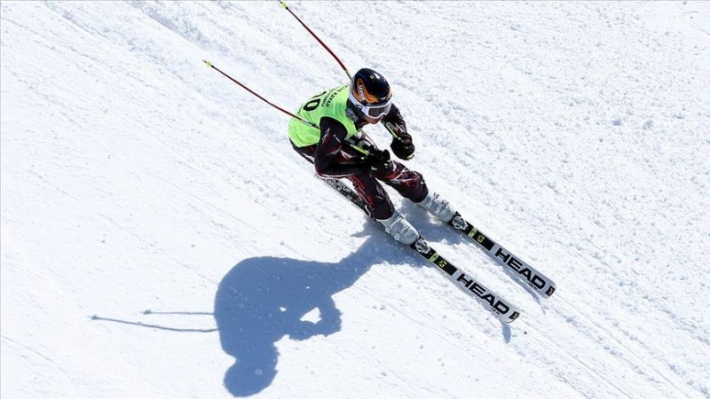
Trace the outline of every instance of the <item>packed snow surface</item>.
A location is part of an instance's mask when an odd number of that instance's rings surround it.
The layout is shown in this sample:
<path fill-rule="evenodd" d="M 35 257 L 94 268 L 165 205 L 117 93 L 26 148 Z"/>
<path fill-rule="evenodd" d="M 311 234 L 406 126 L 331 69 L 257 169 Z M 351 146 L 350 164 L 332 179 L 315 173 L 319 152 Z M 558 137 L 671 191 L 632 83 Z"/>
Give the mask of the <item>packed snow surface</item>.
<path fill-rule="evenodd" d="M 252 396 L 272 398 L 695 398 L 710 397 L 710 46 L 710 2 L 293 2 L 288 5 L 334 50 L 351 72 L 369 66 L 387 77 L 416 144 L 416 157 L 406 165 L 423 173 L 431 190 L 441 193 L 478 228 L 556 281 L 559 290 L 548 300 L 538 298 L 466 238 L 391 191 L 394 202 L 438 251 L 523 310 L 520 318 L 507 326 L 455 287 L 440 273 L 313 177 L 313 168 L 291 149 L 286 133 L 288 118 L 202 63 L 208 60 L 274 103 L 292 111 L 314 94 L 348 82 L 335 60 L 276 2 L 38 2 L 1 1 L 1 271 L 2 398 L 221 398 Z M 386 149 L 388 133 L 378 126 L 365 129 Z"/>

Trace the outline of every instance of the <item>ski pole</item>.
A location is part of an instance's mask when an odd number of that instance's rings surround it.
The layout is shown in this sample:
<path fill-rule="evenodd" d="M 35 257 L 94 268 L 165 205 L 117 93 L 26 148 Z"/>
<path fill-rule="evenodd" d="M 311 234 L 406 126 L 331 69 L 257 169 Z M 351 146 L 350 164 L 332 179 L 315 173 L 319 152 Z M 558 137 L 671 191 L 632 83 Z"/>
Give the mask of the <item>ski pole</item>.
<path fill-rule="evenodd" d="M 257 97 L 268 104 L 284 113 L 306 124 L 315 128 L 320 128 L 304 118 L 298 116 L 270 102 L 263 97 L 232 77 L 215 66 L 209 61 L 203 60 L 207 67 L 215 70 L 230 80 L 246 90 L 250 93 Z"/>
<path fill-rule="evenodd" d="M 345 66 L 337 56 L 306 24 L 291 10 L 285 2 L 281 0 L 276 0 L 280 2 L 280 6 L 289 12 L 309 33 L 323 46 L 338 63 L 350 80 L 352 79 L 351 75 Z"/>
<path fill-rule="evenodd" d="M 272 103 L 251 89 L 235 79 L 215 66 L 209 61 L 203 60 L 207 67 L 215 70 L 253 95 L 275 108 L 291 117 L 296 119 L 303 123 L 316 129 L 320 129 L 318 125 L 312 123 L 306 119 L 290 112 Z M 352 144 L 352 147 L 359 152 L 367 156 L 371 154 L 371 151 L 356 145 Z"/>

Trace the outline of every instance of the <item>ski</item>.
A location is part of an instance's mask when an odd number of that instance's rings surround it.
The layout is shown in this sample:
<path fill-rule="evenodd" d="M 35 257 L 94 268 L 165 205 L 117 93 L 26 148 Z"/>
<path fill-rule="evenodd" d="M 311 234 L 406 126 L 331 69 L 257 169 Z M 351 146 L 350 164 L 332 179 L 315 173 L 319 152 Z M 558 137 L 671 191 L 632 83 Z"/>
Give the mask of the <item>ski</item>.
<path fill-rule="evenodd" d="M 467 221 L 457 212 L 454 217 L 448 224 L 465 235 L 485 250 L 498 262 L 504 267 L 510 269 L 517 278 L 531 287 L 537 293 L 544 298 L 548 298 L 556 291 L 556 284 L 550 279 L 490 238 Z"/>
<path fill-rule="evenodd" d="M 497 316 L 499 320 L 505 323 L 510 323 L 519 317 L 521 311 L 516 307 L 491 290 L 487 288 L 447 260 L 431 247 L 425 239 L 421 237 L 409 247 L 411 248 L 444 273 L 444 275 L 467 294 L 475 299 L 486 308 Z"/>
<path fill-rule="evenodd" d="M 499 295 L 487 288 L 479 282 L 446 259 L 434 249 L 429 244 L 421 235 L 418 240 L 411 244 L 410 248 L 416 252 L 437 268 L 450 280 L 467 294 L 472 297 L 497 316 L 499 320 L 505 323 L 510 323 L 519 317 L 520 311 L 517 307 L 504 299 Z M 336 179 L 327 179 L 319 178 L 361 210 L 367 214 L 366 206 L 359 196 L 351 189 L 341 181 Z"/>

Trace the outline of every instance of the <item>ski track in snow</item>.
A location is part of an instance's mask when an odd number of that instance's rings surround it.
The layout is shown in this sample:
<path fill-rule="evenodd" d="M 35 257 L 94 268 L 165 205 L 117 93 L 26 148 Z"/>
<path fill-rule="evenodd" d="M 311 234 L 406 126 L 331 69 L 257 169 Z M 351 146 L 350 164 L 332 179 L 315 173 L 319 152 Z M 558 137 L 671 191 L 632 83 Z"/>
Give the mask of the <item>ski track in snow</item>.
<path fill-rule="evenodd" d="M 401 246 L 317 180 L 287 141 L 285 117 L 205 66 L 205 58 L 275 103 L 292 110 L 310 95 L 345 82 L 336 62 L 275 2 L 4 2 L 0 3 L 2 107 L 2 397 L 383 397 L 553 397 L 710 398 L 710 322 L 708 289 L 710 245 L 710 41 L 710 3 L 700 2 L 386 3 L 348 2 L 288 2 L 294 11 L 330 45 L 352 71 L 367 65 L 387 75 L 418 149 L 412 164 L 478 228 L 555 280 L 559 290 L 549 301 L 540 299 L 466 239 L 392 193 L 395 202 L 439 252 L 523 310 L 521 319 L 506 327 L 417 256 Z M 384 146 L 388 141 L 384 130 L 367 129 Z"/>

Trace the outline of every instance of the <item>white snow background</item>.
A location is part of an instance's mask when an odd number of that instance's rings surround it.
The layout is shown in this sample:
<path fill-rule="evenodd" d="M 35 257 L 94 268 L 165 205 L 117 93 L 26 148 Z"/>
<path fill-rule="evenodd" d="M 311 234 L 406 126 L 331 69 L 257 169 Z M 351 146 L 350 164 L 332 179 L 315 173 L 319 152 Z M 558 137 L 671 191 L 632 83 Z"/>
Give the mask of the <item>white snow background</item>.
<path fill-rule="evenodd" d="M 710 2 L 290 2 L 291 7 L 341 58 L 351 71 L 370 66 L 388 78 L 418 150 L 409 166 L 423 173 L 430 188 L 445 195 L 474 225 L 555 280 L 559 291 L 549 300 L 537 299 L 476 246 L 393 193 L 394 202 L 436 249 L 519 307 L 523 314 L 507 327 L 410 250 L 392 241 L 380 228 L 314 178 L 312 168 L 291 149 L 286 133 L 288 118 L 202 64 L 205 58 L 275 103 L 293 111 L 311 95 L 347 82 L 347 77 L 325 50 L 277 2 L 1 2 L 1 24 L 2 398 L 224 398 L 253 395 L 270 398 L 710 398 Z M 391 140 L 381 126 L 365 129 L 385 148 Z"/>

